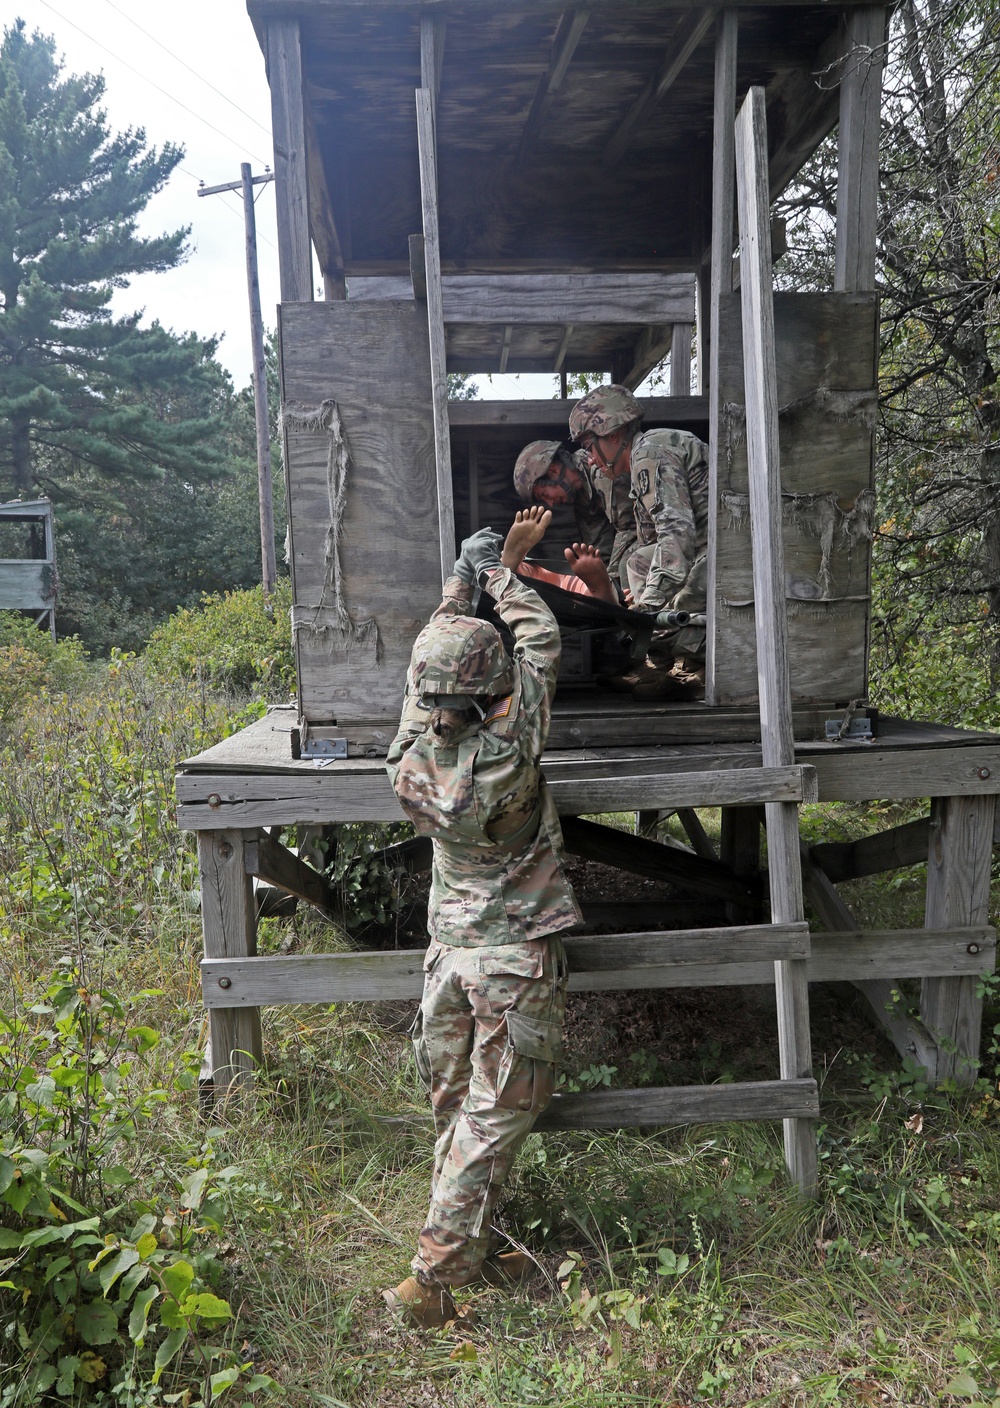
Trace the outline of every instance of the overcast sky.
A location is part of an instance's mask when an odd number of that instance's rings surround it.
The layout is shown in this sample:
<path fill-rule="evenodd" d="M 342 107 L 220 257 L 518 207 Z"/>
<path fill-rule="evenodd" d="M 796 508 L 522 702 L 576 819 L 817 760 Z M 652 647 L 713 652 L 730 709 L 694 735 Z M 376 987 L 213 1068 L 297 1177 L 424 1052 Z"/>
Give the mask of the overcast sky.
<path fill-rule="evenodd" d="M 272 160 L 269 98 L 263 59 L 243 0 L 173 0 L 158 6 L 146 0 L 0 0 L 0 15 L 5 26 L 20 16 L 30 29 L 53 35 L 68 72 L 103 72 L 106 79 L 105 108 L 111 129 L 144 128 L 148 142 L 158 147 L 168 140 L 183 145 L 186 153 L 165 189 L 152 200 L 140 219 L 140 232 L 150 234 L 191 226 L 188 260 L 176 271 L 139 277 L 116 295 L 115 309 L 121 313 L 144 309 L 146 323 L 155 319 L 174 331 L 223 336 L 217 355 L 240 387 L 250 382 L 251 367 L 241 199 L 238 193 L 197 197 L 198 182 L 212 186 L 239 179 L 241 162 L 250 161 L 256 175 Z M 261 298 L 265 327 L 274 328 L 278 286 L 273 184 L 260 187 L 256 205 Z M 555 380 L 549 376 L 476 377 L 483 397 L 552 396 Z"/>

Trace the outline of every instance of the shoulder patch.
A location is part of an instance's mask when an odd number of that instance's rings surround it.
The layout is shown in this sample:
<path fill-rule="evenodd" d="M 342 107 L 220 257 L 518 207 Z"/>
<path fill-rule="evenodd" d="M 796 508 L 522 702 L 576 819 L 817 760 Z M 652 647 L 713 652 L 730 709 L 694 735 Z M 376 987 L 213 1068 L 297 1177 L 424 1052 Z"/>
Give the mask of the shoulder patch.
<path fill-rule="evenodd" d="M 512 694 L 498 700 L 485 715 L 484 719 L 484 723 L 489 723 L 495 720 L 507 717 L 510 711 L 512 703 Z"/>

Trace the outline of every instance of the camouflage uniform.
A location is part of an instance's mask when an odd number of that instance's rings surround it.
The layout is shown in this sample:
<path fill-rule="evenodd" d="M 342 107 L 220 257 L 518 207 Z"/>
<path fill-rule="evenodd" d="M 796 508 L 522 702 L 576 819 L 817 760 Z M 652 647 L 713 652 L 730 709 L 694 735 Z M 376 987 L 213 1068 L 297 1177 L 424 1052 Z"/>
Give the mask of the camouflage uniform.
<path fill-rule="evenodd" d="M 412 665 L 400 727 L 388 754 L 387 768 L 399 801 L 419 834 L 432 836 L 434 854 L 424 992 L 413 1037 L 417 1065 L 430 1090 L 437 1135 L 430 1207 L 412 1269 L 423 1284 L 462 1285 L 474 1279 L 489 1249 L 492 1210 L 516 1150 L 551 1097 L 561 1042 L 567 972 L 559 934 L 582 918 L 561 864 L 561 830 L 538 767 L 548 731 L 561 645 L 556 621 L 537 594 L 503 567 L 490 570 L 485 579 L 499 614 L 514 632 L 516 643 L 511 692 L 493 701 L 484 716 L 444 741 L 434 736 Z M 431 623 L 467 617 L 472 589 L 452 576 Z"/>

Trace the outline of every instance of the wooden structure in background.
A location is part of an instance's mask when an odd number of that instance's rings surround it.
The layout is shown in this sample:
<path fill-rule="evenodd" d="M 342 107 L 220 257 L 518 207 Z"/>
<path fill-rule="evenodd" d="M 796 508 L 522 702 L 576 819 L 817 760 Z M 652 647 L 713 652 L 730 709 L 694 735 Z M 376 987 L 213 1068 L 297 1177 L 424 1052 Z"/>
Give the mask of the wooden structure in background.
<path fill-rule="evenodd" d="M 181 765 L 177 819 L 199 833 L 205 928 L 204 984 L 217 1086 L 248 1076 L 259 1057 L 261 1004 L 416 996 L 421 979 L 418 953 L 357 953 L 273 959 L 256 957 L 252 876 L 330 911 L 335 901 L 311 866 L 276 843 L 274 827 L 400 819 L 381 761 L 395 729 L 411 642 L 434 607 L 460 537 L 487 522 L 503 525 L 517 506 L 509 477 L 517 451 L 531 438 L 562 438 L 569 401 L 448 402 L 448 371 L 596 371 L 634 387 L 669 351 L 670 395 L 646 401 L 646 425 L 687 426 L 709 439 L 711 466 L 708 689 L 704 704 L 645 706 L 588 690 L 586 662 L 562 680 L 544 766 L 572 854 L 670 880 L 678 900 L 653 929 L 646 906 L 619 906 L 627 934 L 570 936 L 571 987 L 581 989 L 775 983 L 781 1060 L 775 1080 L 748 1086 L 625 1092 L 555 1101 L 546 1127 L 743 1118 L 783 1119 L 788 1169 L 803 1190 L 814 1185 L 817 1094 L 810 1068 L 808 982 L 842 978 L 857 983 L 893 1040 L 937 1078 L 972 1079 L 979 1041 L 975 977 L 992 967 L 995 940 L 986 913 L 1000 737 L 884 720 L 876 742 L 851 736 L 848 705 L 866 692 L 877 303 L 874 291 L 874 227 L 884 6 L 782 2 L 712 9 L 680 0 L 596 0 L 583 6 L 528 0 L 248 0 L 271 81 L 281 274 L 280 349 L 299 702 Z M 772 295 L 769 204 L 838 122 L 840 161 L 835 288 Z M 933 797 L 928 822 L 845 846 L 800 847 L 796 810 L 803 801 Z M 910 862 L 929 856 L 926 927 L 914 932 L 862 931 L 837 891 L 837 880 Z M 583 814 L 676 809 L 691 841 L 690 852 L 621 834 Z M 900 976 L 921 979 L 921 1017 L 887 1006 Z M 695 809 L 722 808 L 721 846 L 716 854 Z M 409 869 L 427 865 L 426 848 L 409 841 L 392 852 Z M 761 823 L 767 828 L 770 905 L 761 902 Z M 312 300 L 314 252 L 326 297 Z M 823 929 L 806 928 L 802 891 Z M 697 394 L 691 394 L 691 342 L 697 346 Z"/>
<path fill-rule="evenodd" d="M 0 503 L 0 611 L 16 611 L 31 617 L 37 625 L 55 635 L 56 574 L 54 522 L 51 501 L 42 499 Z"/>

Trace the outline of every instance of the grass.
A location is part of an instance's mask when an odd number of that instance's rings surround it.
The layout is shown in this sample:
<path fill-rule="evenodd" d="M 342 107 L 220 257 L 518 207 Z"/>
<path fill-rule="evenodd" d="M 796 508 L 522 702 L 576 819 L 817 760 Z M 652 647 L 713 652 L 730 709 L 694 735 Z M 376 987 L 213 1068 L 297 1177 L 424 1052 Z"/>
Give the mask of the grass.
<path fill-rule="evenodd" d="M 388 1319 L 378 1291 L 404 1277 L 424 1212 L 432 1153 L 424 1099 L 409 1057 L 404 1010 L 394 1004 L 282 1008 L 264 1012 L 266 1068 L 248 1100 L 199 1114 L 197 1091 L 175 1091 L 127 1152 L 138 1196 L 169 1206 L 191 1165 L 227 1170 L 226 1220 L 214 1240 L 228 1298 L 240 1313 L 233 1343 L 283 1385 L 280 1401 L 292 1408 L 314 1405 L 608 1408 L 683 1405 L 971 1404 L 1000 1402 L 1000 1334 L 993 1301 L 1000 1276 L 1000 1121 L 993 1050 L 985 1050 L 987 1079 L 968 1096 L 928 1091 L 863 1020 L 828 993 L 816 993 L 814 1037 L 822 1089 L 821 1198 L 804 1205 L 785 1186 L 779 1128 L 751 1125 L 529 1137 L 499 1211 L 502 1231 L 537 1257 L 538 1275 L 511 1296 L 481 1289 L 462 1296 L 475 1321 L 435 1336 L 406 1331 Z M 0 800 L 7 823 L 0 844 L 0 1004 L 27 1009 L 60 957 L 80 962 L 83 982 L 135 998 L 133 1019 L 162 1033 L 141 1077 L 155 1084 L 206 1037 L 198 983 L 199 933 L 193 848 L 171 825 L 171 765 L 221 729 L 231 707 L 185 687 L 156 685 L 136 663 L 120 666 L 90 692 L 39 700 L 0 749 Z M 663 1001 L 642 1019 L 640 1060 L 630 1063 L 634 1011 L 599 997 L 609 1054 L 600 1072 L 593 1049 L 572 1052 L 568 1078 L 580 1083 L 755 1075 L 774 1054 L 767 1010 L 712 1007 L 731 995 Z M 918 869 L 843 889 L 865 924 L 913 924 L 921 901 Z M 810 838 L 859 834 L 906 817 L 847 807 L 806 809 L 803 825 Z M 298 952 L 341 946 L 345 940 L 322 924 L 300 917 L 292 940 Z M 16 1347 L 0 1344 L 0 1403 L 16 1379 Z M 264 922 L 261 947 L 273 951 L 291 935 L 286 924 Z M 986 1047 L 1000 1015 L 991 987 Z"/>

